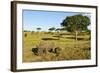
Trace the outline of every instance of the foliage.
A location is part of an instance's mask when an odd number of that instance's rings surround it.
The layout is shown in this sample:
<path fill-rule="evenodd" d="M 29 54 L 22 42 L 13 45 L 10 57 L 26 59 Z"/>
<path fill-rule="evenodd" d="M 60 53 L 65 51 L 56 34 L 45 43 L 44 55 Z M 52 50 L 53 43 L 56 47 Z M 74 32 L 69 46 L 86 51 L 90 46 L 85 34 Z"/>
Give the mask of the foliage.
<path fill-rule="evenodd" d="M 39 28 L 35 28 L 38 30 L 41 30 L 40 26 Z"/>
<path fill-rule="evenodd" d="M 54 31 L 55 29 L 55 27 L 52 27 L 47 30 L 51 31 Z"/>
<path fill-rule="evenodd" d="M 67 31 L 71 32 L 75 32 L 76 37 L 75 35 L 77 41 L 77 37 L 78 33 L 83 31 L 87 30 L 87 26 L 89 26 L 90 22 L 90 18 L 86 16 L 84 16 L 80 14 L 78 15 L 70 16 L 65 18 L 61 24 L 62 26 L 66 28 Z"/>
<path fill-rule="evenodd" d="M 24 36 L 27 37 L 27 33 L 25 33 Z"/>

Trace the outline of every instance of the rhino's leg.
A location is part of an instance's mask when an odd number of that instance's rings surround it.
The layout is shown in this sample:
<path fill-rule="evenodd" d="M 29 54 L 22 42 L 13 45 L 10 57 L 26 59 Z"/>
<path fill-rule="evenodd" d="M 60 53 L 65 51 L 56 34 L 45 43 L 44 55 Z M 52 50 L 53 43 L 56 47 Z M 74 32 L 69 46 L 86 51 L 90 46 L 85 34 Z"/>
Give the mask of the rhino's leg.
<path fill-rule="evenodd" d="M 43 53 L 43 49 L 39 48 L 41 49 L 38 49 L 38 54 L 40 57 Z"/>
<path fill-rule="evenodd" d="M 43 55 L 44 55 L 48 54 L 46 52 L 46 48 L 44 48 L 43 51 Z"/>
<path fill-rule="evenodd" d="M 56 55 L 56 56 L 60 56 L 59 55 L 61 51 L 62 50 L 58 47 L 54 49 L 56 51 L 54 51 Z"/>
<path fill-rule="evenodd" d="M 47 51 L 52 53 L 53 51 L 53 49 L 51 48 Z"/>

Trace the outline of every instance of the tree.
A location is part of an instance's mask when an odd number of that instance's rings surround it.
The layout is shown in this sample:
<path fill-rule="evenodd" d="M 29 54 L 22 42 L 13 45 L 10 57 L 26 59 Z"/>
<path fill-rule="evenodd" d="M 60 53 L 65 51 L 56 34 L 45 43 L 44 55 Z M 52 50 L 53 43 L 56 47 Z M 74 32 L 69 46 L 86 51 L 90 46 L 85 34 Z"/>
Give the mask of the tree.
<path fill-rule="evenodd" d="M 57 31 L 59 33 L 61 29 L 59 28 L 55 29 L 55 31 Z"/>
<path fill-rule="evenodd" d="M 58 33 L 62 30 L 59 28 L 55 29 L 55 30 L 57 33 L 58 41 L 60 38 L 60 33 Z"/>
<path fill-rule="evenodd" d="M 37 29 L 39 31 L 42 29 L 40 27 L 35 29 Z"/>
<path fill-rule="evenodd" d="M 51 30 L 51 32 L 55 30 L 55 29 L 56 28 L 52 27 L 48 29 L 50 32 Z"/>
<path fill-rule="evenodd" d="M 88 16 L 84 16 L 80 14 L 79 15 L 69 16 L 65 18 L 61 24 L 62 26 L 66 28 L 66 30 L 70 32 L 74 32 L 75 34 L 75 38 L 77 41 L 77 37 L 78 33 L 84 31 L 88 29 L 87 26 L 89 26 L 90 22 L 90 18 Z"/>

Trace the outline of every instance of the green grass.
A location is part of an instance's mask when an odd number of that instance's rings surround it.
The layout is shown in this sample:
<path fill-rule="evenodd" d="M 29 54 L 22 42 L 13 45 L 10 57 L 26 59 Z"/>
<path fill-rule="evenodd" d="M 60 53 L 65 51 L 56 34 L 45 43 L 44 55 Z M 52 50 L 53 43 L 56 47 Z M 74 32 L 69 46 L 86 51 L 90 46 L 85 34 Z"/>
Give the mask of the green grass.
<path fill-rule="evenodd" d="M 89 39 L 89 35 L 79 36 L 77 37 L 80 38 L 84 38 L 84 39 L 76 41 L 74 40 L 76 39 L 71 39 L 66 37 L 72 37 L 74 36 L 70 34 L 66 35 L 62 35 L 62 37 L 58 40 L 54 40 L 56 39 L 59 37 L 52 37 L 54 36 L 58 33 L 53 33 L 52 35 L 52 33 L 36 32 L 33 33 L 29 32 L 24 32 L 23 37 L 23 62 L 31 62 L 46 61 L 52 61 L 67 60 L 77 60 L 90 59 L 91 57 L 91 51 L 90 47 L 91 49 L 90 45 L 91 47 L 90 43 L 91 43 Z M 31 50 L 32 50 L 32 47 L 36 47 L 36 45 L 37 45 L 41 42 L 48 42 L 46 43 L 50 42 L 54 42 L 56 45 L 57 46 L 61 47 L 62 49 L 59 56 L 55 56 L 57 55 L 53 53 L 49 53 L 45 55 L 39 56 L 33 54 Z M 42 38 L 52 38 L 53 40 L 42 40 Z M 24 35 L 27 34 L 27 36 Z"/>

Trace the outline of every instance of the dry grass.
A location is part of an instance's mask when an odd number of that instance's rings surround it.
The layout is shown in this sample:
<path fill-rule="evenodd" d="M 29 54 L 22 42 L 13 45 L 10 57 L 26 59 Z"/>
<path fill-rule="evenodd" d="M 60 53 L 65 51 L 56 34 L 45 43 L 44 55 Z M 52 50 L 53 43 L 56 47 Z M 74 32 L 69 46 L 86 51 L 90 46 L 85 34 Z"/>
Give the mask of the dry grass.
<path fill-rule="evenodd" d="M 23 38 L 24 38 L 23 40 L 23 44 L 24 42 L 23 47 L 23 62 L 32 62 L 47 61 L 52 61 L 67 60 L 77 60 L 90 59 L 91 57 L 90 40 L 83 40 L 75 41 L 74 39 L 64 38 L 65 37 L 72 37 L 72 35 L 67 35 L 65 36 L 64 34 L 63 38 L 60 38 L 60 40 L 46 40 L 47 43 L 48 42 L 53 42 L 57 45 L 61 47 L 62 49 L 59 55 L 58 56 L 54 53 L 49 53 L 45 55 L 39 56 L 33 54 L 32 51 L 32 47 L 36 47 L 36 44 L 37 46 L 40 42 L 44 42 L 45 40 L 41 40 L 42 38 L 51 37 L 56 34 L 52 34 L 48 33 L 47 34 L 43 32 L 37 32 L 39 33 L 34 32 L 34 33 L 29 32 L 25 32 L 24 31 Z M 87 36 L 80 36 L 85 38 L 87 38 L 85 39 L 89 38 L 89 35 L 85 35 Z M 24 36 L 26 33 L 27 35 L 28 36 Z"/>

